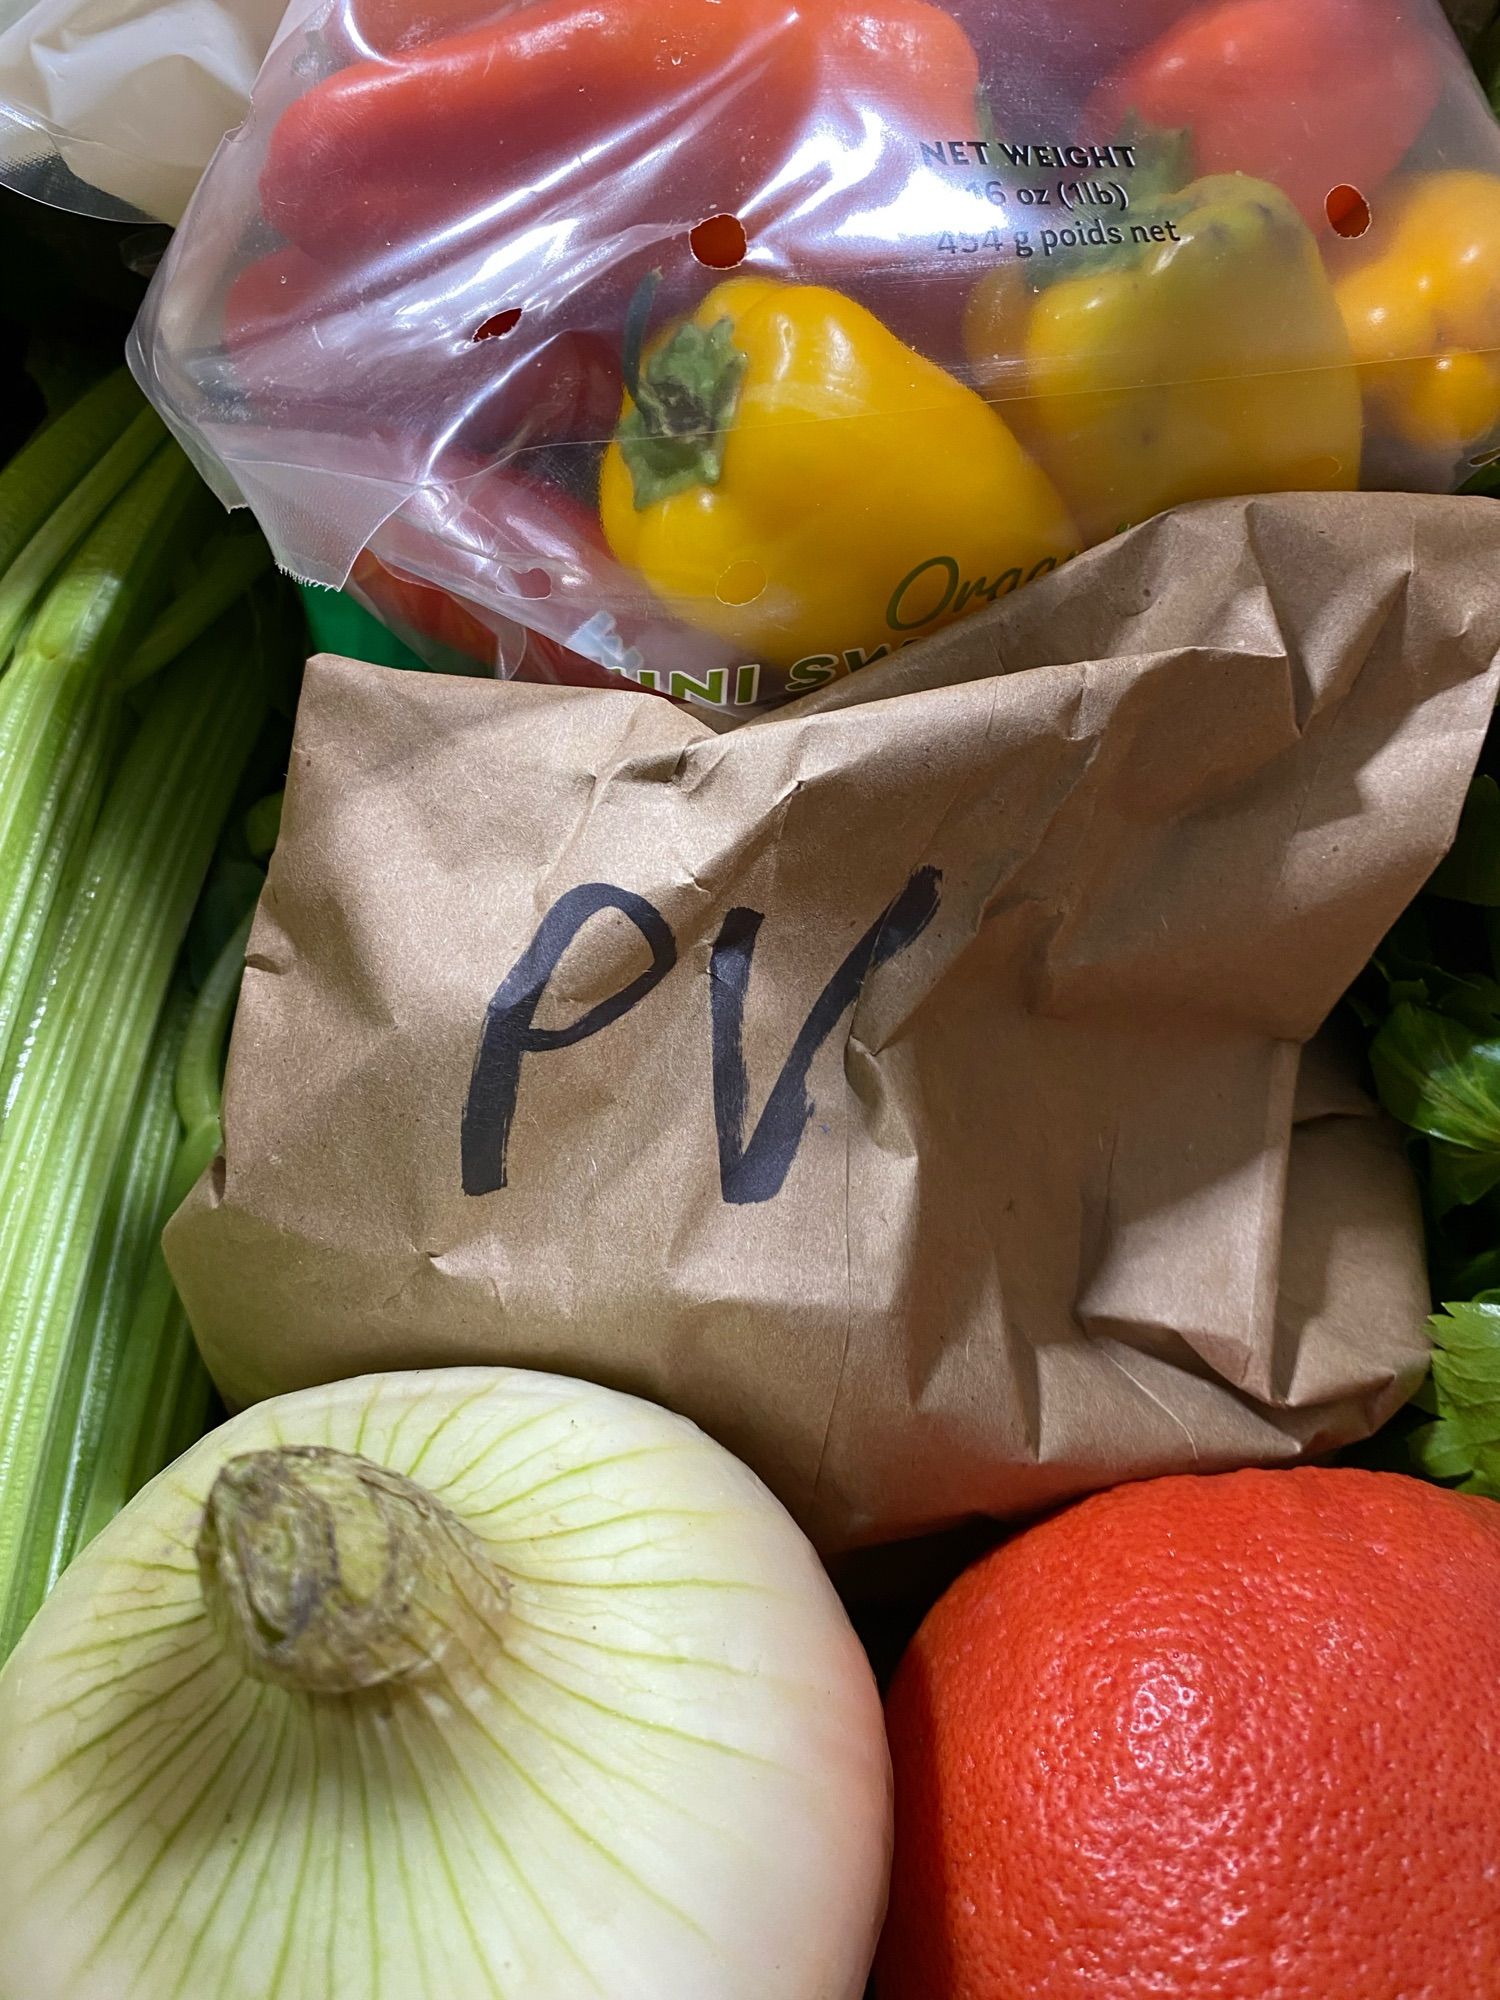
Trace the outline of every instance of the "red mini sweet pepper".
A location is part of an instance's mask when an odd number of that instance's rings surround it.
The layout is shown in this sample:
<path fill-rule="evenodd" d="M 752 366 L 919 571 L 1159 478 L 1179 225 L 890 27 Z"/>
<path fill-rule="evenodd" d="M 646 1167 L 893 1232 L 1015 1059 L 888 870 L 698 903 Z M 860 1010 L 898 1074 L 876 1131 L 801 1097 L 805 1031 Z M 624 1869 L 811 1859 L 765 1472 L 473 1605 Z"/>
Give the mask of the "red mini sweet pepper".
<path fill-rule="evenodd" d="M 1205 176 L 1237 171 L 1282 187 L 1314 227 L 1328 228 L 1328 197 L 1342 186 L 1373 196 L 1410 148 L 1436 105 L 1442 79 L 1433 35 L 1406 0 L 1219 0 L 1191 12 L 1113 77 L 1095 97 L 1089 121 L 1093 138 L 1146 128 L 1189 135 L 1194 169 Z"/>
<path fill-rule="evenodd" d="M 927 0 L 659 0 L 535 0 L 490 21 L 336 71 L 289 105 L 272 136 L 260 186 L 266 220 L 301 248 L 327 259 L 400 251 L 416 239 L 469 226 L 513 233 L 545 216 L 564 229 L 585 183 L 593 207 L 607 209 L 615 189 L 634 220 L 652 219 L 643 192 L 691 215 L 739 209 L 787 159 L 799 137 L 815 127 L 823 104 L 872 105 L 884 121 L 923 136 L 966 134 L 973 121 L 979 70 L 973 49 L 951 13 Z M 548 177 L 568 176 L 568 201 L 555 213 Z"/>

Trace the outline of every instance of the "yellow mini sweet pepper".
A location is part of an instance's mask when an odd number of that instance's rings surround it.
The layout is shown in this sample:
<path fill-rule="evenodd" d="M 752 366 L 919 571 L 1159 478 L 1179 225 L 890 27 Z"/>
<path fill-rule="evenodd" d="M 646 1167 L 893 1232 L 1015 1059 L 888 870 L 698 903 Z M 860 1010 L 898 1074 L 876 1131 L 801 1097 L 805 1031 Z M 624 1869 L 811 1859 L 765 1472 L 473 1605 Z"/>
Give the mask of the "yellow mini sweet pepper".
<path fill-rule="evenodd" d="M 1073 522 L 1051 483 L 983 398 L 901 342 L 863 306 L 830 289 L 741 276 L 717 285 L 694 314 L 625 362 L 634 386 L 601 472 L 601 519 L 610 547 L 684 620 L 732 640 L 748 660 L 783 670 L 792 689 L 814 687 L 1008 592 L 1064 560 L 1077 546 Z"/>
<path fill-rule="evenodd" d="M 1414 446 L 1443 451 L 1465 449 L 1484 441 L 1500 424 L 1500 179 L 1484 173 L 1454 170 L 1420 177 L 1376 217 L 1364 258 L 1339 285 L 1339 301 L 1362 374 L 1374 426 Z"/>
<path fill-rule="evenodd" d="M 1172 195 L 1116 217 L 1033 234 L 1024 253 L 981 282 L 965 316 L 965 345 L 980 386 L 1005 398 L 1018 431 L 1057 483 L 1089 542 L 1183 502 L 1255 492 L 1354 488 L 1359 482 L 1362 439 L 1361 399 L 1348 338 L 1312 235 L 1288 197 L 1267 183 L 1233 173 L 1203 178 Z"/>

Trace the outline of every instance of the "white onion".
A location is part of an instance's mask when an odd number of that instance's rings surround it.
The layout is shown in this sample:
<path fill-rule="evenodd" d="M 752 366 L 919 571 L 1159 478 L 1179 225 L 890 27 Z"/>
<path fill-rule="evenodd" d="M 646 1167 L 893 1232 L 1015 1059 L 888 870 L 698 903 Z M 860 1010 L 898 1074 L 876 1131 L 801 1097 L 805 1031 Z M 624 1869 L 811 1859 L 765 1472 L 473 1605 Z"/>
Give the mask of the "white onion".
<path fill-rule="evenodd" d="M 576 1382 L 512 1371 L 456 1370 L 366 1378 L 265 1403 L 230 1422 L 155 1480 L 74 1563 L 0 1677 L 0 1997 L 19 2000 L 859 2000 L 883 1907 L 890 1834 L 890 1781 L 878 1698 L 863 1653 L 811 1548 L 755 1477 L 690 1425 L 647 1404 Z"/>

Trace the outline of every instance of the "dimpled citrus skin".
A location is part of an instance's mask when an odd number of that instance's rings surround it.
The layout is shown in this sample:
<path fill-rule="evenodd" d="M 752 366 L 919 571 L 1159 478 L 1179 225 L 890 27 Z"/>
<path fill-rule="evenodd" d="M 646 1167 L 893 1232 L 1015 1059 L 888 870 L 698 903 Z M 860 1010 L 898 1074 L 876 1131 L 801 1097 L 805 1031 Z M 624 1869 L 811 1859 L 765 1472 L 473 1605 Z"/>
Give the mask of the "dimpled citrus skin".
<path fill-rule="evenodd" d="M 1500 1990 L 1500 1508 L 1391 1474 L 1302 1469 L 1166 1479 L 1111 1490 L 1029 1531 L 967 1573 L 932 1611 L 902 1663 L 887 1703 L 897 1788 L 896 1876 L 877 1976 L 879 2000 L 1493 2000 Z"/>

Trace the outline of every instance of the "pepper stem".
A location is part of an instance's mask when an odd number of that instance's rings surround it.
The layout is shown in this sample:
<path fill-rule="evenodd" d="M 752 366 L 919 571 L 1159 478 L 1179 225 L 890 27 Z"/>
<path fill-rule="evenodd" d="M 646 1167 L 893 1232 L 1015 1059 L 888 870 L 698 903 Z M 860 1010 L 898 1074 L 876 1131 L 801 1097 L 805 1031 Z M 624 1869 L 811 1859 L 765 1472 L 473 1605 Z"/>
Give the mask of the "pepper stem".
<path fill-rule="evenodd" d="M 242 1455 L 221 1468 L 205 1506 L 197 1552 L 203 1596 L 215 1626 L 250 1676 L 291 1690 L 322 1696 L 348 1695 L 377 1687 L 420 1683 L 444 1671 L 449 1654 L 481 1643 L 492 1647 L 510 1587 L 475 1536 L 433 1494 L 407 1478 L 361 1457 L 320 1446 L 292 1446 Z"/>
<path fill-rule="evenodd" d="M 716 486 L 722 478 L 726 435 L 736 415 L 749 357 L 734 343 L 734 322 L 726 315 L 707 327 L 692 318 L 683 322 L 648 356 L 644 345 L 662 274 L 654 270 L 640 284 L 627 314 L 622 357 L 622 372 L 632 406 L 619 425 L 616 441 L 632 479 L 635 508 L 643 512 L 663 500 L 697 486 Z"/>
<path fill-rule="evenodd" d="M 622 354 L 622 379 L 632 402 L 639 404 L 641 396 L 640 373 L 646 338 L 663 274 L 660 268 L 647 272 L 636 289 L 627 312 L 624 331 Z"/>

